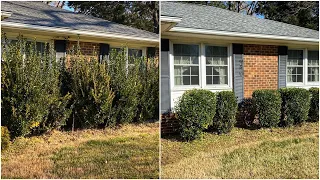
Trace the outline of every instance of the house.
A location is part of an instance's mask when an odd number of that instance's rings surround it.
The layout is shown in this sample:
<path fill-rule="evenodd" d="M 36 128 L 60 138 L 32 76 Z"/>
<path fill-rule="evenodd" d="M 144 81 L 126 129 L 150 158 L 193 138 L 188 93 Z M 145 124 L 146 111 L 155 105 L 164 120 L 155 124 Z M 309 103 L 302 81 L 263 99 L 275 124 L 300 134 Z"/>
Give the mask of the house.
<path fill-rule="evenodd" d="M 95 56 L 94 52 L 98 53 L 98 58 L 102 59 L 109 54 L 110 50 L 123 47 L 127 49 L 127 56 L 141 56 L 152 57 L 157 56 L 159 45 L 159 35 L 154 33 L 142 30 L 119 24 L 102 19 L 82 14 L 78 14 L 73 12 L 58 8 L 53 7 L 41 2 L 13 1 L 1 1 L 1 24 L 2 32 L 5 33 L 9 40 L 15 40 L 19 34 L 31 41 L 36 38 L 38 50 L 43 50 L 44 42 L 53 42 L 55 47 L 57 60 L 66 56 L 68 51 L 79 41 L 81 53 L 86 56 Z"/>
<path fill-rule="evenodd" d="M 178 98 L 187 90 L 195 88 L 207 89 L 213 92 L 227 90 L 235 92 L 239 103 L 244 98 L 249 98 L 255 89 L 277 89 L 283 87 L 295 87 L 308 88 L 319 85 L 319 35 L 318 31 L 283 23 L 242 14 L 210 6 L 198 5 L 175 2 L 161 2 L 161 9 L 161 114 L 173 109 Z"/>

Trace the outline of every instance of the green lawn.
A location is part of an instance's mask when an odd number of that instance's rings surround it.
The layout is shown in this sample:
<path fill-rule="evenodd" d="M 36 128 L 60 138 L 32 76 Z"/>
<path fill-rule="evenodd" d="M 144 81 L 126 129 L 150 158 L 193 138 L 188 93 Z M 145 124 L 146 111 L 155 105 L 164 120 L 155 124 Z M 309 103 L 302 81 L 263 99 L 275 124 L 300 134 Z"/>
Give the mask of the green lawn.
<path fill-rule="evenodd" d="M 299 127 L 252 130 L 234 128 L 230 134 L 226 135 L 218 135 L 206 133 L 202 139 L 191 142 L 183 142 L 168 138 L 166 139 L 162 138 L 162 161 L 161 178 L 257 178 L 319 178 L 319 163 L 318 159 L 319 155 L 319 146 L 318 123 L 307 123 Z"/>
<path fill-rule="evenodd" d="M 159 135 L 158 124 L 152 123 L 141 125 L 127 125 L 119 129 L 93 130 L 86 130 L 74 132 L 62 132 L 56 131 L 49 135 L 29 138 L 20 138 L 15 141 L 8 150 L 2 152 L 2 178 L 97 178 L 102 178 L 106 179 L 111 178 L 159 178 Z"/>

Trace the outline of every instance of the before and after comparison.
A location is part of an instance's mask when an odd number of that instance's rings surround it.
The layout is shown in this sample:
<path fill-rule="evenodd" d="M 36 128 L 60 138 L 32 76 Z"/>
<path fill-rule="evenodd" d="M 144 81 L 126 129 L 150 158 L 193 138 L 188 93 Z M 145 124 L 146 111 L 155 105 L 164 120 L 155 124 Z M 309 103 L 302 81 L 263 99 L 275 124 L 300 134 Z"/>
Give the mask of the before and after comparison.
<path fill-rule="evenodd" d="M 319 1 L 24 1 L 1 1 L 1 179 L 319 179 Z"/>

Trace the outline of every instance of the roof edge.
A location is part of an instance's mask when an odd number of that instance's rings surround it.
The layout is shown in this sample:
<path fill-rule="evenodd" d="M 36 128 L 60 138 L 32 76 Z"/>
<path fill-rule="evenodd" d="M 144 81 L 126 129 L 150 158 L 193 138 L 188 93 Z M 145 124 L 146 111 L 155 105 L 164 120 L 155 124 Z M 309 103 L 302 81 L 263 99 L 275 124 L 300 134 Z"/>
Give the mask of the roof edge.
<path fill-rule="evenodd" d="M 2 27 L 18 29 L 24 29 L 36 31 L 41 31 L 52 32 L 69 34 L 78 35 L 91 36 L 108 38 L 119 39 L 133 40 L 149 42 L 159 42 L 159 38 L 150 38 L 134 36 L 129 35 L 125 35 L 117 33 L 107 32 L 89 31 L 79 30 L 67 28 L 56 27 L 44 26 L 34 25 L 19 23 L 2 21 L 1 24 Z"/>
<path fill-rule="evenodd" d="M 264 34 L 244 33 L 240 32 L 220 31 L 203 29 L 190 28 L 180 27 L 174 27 L 170 29 L 169 32 L 179 32 L 190 33 L 201 34 L 216 35 L 225 36 L 242 37 L 253 38 L 266 39 L 285 40 L 297 41 L 308 42 L 314 42 L 319 43 L 319 39 L 311 38 L 296 37 L 286 36 L 269 35 L 265 34 Z"/>
<path fill-rule="evenodd" d="M 163 22 L 178 23 L 183 19 L 181 17 L 167 16 L 161 16 L 160 19 L 161 23 L 163 20 Z"/>

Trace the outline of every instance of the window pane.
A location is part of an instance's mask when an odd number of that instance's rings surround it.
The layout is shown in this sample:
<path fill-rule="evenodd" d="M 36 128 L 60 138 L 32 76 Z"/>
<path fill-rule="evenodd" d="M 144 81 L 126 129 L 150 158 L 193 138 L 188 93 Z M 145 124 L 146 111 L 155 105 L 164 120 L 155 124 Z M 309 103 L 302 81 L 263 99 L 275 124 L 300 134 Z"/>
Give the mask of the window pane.
<path fill-rule="evenodd" d="M 194 66 L 196 67 L 191 67 L 191 75 L 199 75 L 199 70 L 198 66 Z"/>
<path fill-rule="evenodd" d="M 220 79 L 219 76 L 213 76 L 213 84 L 220 84 L 220 81 L 219 83 Z"/>
<path fill-rule="evenodd" d="M 319 51 L 308 51 L 308 66 L 312 66 L 313 67 L 308 67 L 308 81 L 313 82 L 318 82 L 319 80 Z"/>
<path fill-rule="evenodd" d="M 190 67 L 188 66 L 183 66 L 182 69 L 182 75 L 190 75 Z"/>
<path fill-rule="evenodd" d="M 175 66 L 174 69 L 174 73 L 175 77 L 177 75 L 182 75 L 181 66 Z"/>
<path fill-rule="evenodd" d="M 212 84 L 212 76 L 206 76 L 206 84 Z"/>
<path fill-rule="evenodd" d="M 213 75 L 219 75 L 219 70 L 220 72 L 219 68 L 220 67 L 213 67 Z"/>
<path fill-rule="evenodd" d="M 185 76 L 181 77 L 183 78 L 182 84 L 183 83 L 182 85 L 190 85 L 190 76 Z"/>
<path fill-rule="evenodd" d="M 192 76 L 191 79 L 191 85 L 199 85 L 199 76 Z"/>
<path fill-rule="evenodd" d="M 198 63 L 199 57 L 198 56 L 195 56 L 191 57 L 191 64 L 198 64 L 199 62 Z"/>
<path fill-rule="evenodd" d="M 297 82 L 303 82 L 303 76 L 301 75 L 297 75 Z"/>
<path fill-rule="evenodd" d="M 182 85 L 182 77 L 175 77 L 175 85 Z"/>
<path fill-rule="evenodd" d="M 208 66 L 206 68 L 206 75 L 212 75 L 212 68 L 214 67 Z"/>
<path fill-rule="evenodd" d="M 298 67 L 296 68 L 297 74 L 301 74 L 302 76 L 303 72 L 303 67 Z"/>

